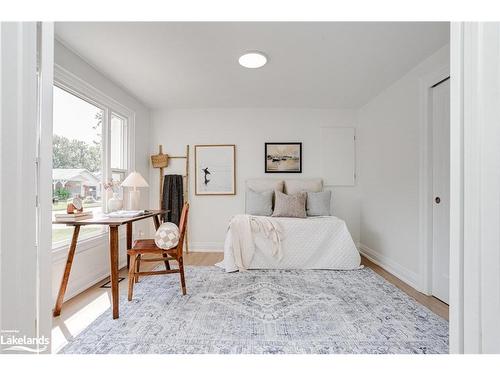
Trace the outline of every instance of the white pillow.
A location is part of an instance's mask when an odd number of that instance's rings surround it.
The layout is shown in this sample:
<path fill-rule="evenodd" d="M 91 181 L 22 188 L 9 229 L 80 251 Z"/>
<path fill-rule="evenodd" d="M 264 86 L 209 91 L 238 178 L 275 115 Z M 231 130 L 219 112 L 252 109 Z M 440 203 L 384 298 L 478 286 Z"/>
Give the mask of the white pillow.
<path fill-rule="evenodd" d="M 162 249 L 170 249 L 176 247 L 179 241 L 180 233 L 178 226 L 176 224 L 169 222 L 161 224 L 156 233 L 154 239 L 157 246 Z"/>
<path fill-rule="evenodd" d="M 271 190 L 276 191 L 283 192 L 283 180 L 270 178 L 258 178 L 254 179 L 250 179 L 245 182 L 248 188 L 256 192 L 262 192 Z"/>
<path fill-rule="evenodd" d="M 285 189 L 285 194 L 295 194 L 304 191 L 317 192 L 321 192 L 323 189 L 323 182 L 321 178 L 312 178 L 308 179 L 288 179 L 284 181 Z"/>

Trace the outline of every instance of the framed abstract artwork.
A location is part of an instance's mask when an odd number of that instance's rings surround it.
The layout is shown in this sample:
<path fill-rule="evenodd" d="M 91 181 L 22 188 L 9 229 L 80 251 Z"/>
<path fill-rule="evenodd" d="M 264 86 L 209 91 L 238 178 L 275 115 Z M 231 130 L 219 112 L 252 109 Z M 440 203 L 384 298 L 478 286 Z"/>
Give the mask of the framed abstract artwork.
<path fill-rule="evenodd" d="M 195 145 L 195 195 L 236 195 L 235 154 L 235 145 Z"/>
<path fill-rule="evenodd" d="M 302 142 L 296 142 L 294 143 L 265 143 L 265 173 L 302 173 Z"/>

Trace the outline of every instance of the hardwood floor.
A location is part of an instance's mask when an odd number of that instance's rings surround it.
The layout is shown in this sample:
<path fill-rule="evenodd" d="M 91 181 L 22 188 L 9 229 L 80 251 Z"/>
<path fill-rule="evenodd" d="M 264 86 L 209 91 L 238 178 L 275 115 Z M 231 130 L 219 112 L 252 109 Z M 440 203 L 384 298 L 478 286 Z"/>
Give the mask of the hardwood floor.
<path fill-rule="evenodd" d="M 449 308 L 447 304 L 436 298 L 432 296 L 428 296 L 419 292 L 390 273 L 386 271 L 382 268 L 364 257 L 362 257 L 362 264 L 370 268 L 378 274 L 397 287 L 421 304 L 438 315 L 447 320 L 449 319 Z"/>
<path fill-rule="evenodd" d="M 77 335 L 95 320 L 100 315 L 111 307 L 111 290 L 99 287 L 106 281 L 101 281 L 63 304 L 61 315 L 53 319 L 52 340 L 52 352 L 57 352 L 64 346 L 71 337 Z M 432 311 L 444 318 L 448 320 L 448 305 L 437 299 L 431 296 L 427 296 L 419 292 L 372 262 L 363 257 L 362 262 L 365 266 L 370 268 L 407 294 Z M 223 254 L 219 252 L 190 252 L 184 256 L 185 265 L 198 266 L 210 266 L 222 260 Z M 120 284 L 120 294 L 127 294 L 127 270 L 123 268 L 120 272 L 120 277 L 126 277 Z M 158 263 L 149 262 L 151 263 L 144 263 L 143 270 L 152 270 Z M 173 275 L 168 277 L 177 277 L 177 275 Z"/>

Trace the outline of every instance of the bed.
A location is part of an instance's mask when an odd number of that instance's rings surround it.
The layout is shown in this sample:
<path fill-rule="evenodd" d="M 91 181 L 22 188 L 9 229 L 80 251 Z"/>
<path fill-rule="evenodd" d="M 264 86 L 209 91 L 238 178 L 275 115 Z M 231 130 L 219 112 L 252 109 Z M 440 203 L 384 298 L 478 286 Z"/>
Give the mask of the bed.
<path fill-rule="evenodd" d="M 350 270 L 360 268 L 360 255 L 349 232 L 345 222 L 336 216 L 314 216 L 305 218 L 273 217 L 265 218 L 280 228 L 281 246 L 280 258 L 272 254 L 273 241 L 267 236 L 262 233 L 252 233 L 254 251 L 245 268 L 250 269 L 317 269 Z M 282 181 L 273 179 L 262 179 L 257 183 L 253 180 L 247 181 L 247 187 L 263 191 L 270 188 L 291 193 L 298 190 L 322 190 L 324 186 L 317 184 L 317 178 L 314 184 L 311 179 L 295 180 L 290 184 L 287 192 L 286 185 L 286 180 Z M 239 271 L 235 257 L 235 252 L 233 246 L 233 230 L 227 230 L 224 246 L 224 260 L 217 265 L 227 272 Z M 244 215 L 250 219 L 253 215 Z"/>

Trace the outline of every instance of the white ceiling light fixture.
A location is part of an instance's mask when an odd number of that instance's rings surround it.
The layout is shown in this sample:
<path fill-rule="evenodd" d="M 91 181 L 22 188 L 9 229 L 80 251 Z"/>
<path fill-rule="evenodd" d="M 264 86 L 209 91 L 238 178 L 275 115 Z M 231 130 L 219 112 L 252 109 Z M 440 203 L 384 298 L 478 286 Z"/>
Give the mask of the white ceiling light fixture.
<path fill-rule="evenodd" d="M 263 67 L 267 62 L 267 58 L 262 52 L 256 51 L 252 51 L 246 53 L 241 56 L 240 57 L 238 61 L 240 65 L 246 68 L 254 69 Z"/>

